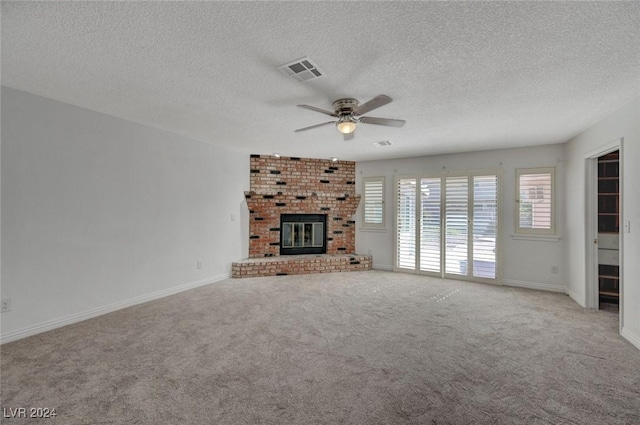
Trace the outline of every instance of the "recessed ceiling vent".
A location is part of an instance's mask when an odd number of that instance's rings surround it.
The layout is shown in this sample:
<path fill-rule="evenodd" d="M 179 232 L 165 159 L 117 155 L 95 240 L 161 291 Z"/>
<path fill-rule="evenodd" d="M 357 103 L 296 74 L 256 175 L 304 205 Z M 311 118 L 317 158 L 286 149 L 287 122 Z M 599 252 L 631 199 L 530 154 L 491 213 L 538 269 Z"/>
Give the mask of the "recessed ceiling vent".
<path fill-rule="evenodd" d="M 379 141 L 377 142 L 373 142 L 373 145 L 382 147 L 384 146 L 388 146 L 392 145 L 392 142 L 388 141 Z"/>
<path fill-rule="evenodd" d="M 287 63 L 278 67 L 280 71 L 290 76 L 299 82 L 307 81 L 321 77 L 324 74 L 312 60 L 306 57 Z"/>

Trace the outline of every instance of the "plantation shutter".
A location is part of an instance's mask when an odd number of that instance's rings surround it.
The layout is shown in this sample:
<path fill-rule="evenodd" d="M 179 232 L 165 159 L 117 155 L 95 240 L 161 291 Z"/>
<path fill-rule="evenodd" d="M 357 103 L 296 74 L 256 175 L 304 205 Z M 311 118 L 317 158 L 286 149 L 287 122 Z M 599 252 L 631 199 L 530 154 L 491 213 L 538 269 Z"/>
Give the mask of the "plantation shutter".
<path fill-rule="evenodd" d="M 384 227 L 384 177 L 373 177 L 363 179 L 364 209 L 364 214 L 363 227 Z"/>
<path fill-rule="evenodd" d="M 498 179 L 496 175 L 489 175 L 485 176 L 473 176 L 474 187 L 473 194 L 473 248 L 472 252 L 473 266 L 473 276 L 480 278 L 496 279 L 496 251 L 498 204 Z"/>
<path fill-rule="evenodd" d="M 397 181 L 397 232 L 396 236 L 397 242 L 396 247 L 397 267 L 399 268 L 415 270 L 416 264 L 416 196 L 416 191 L 417 179 L 413 178 L 402 178 Z"/>
<path fill-rule="evenodd" d="M 535 234 L 535 233 L 548 234 L 554 232 L 553 201 L 554 179 L 554 169 L 522 169 L 517 171 L 518 196 L 517 203 L 517 232 Z"/>
<path fill-rule="evenodd" d="M 446 233 L 445 240 L 445 273 L 467 276 L 468 267 L 467 261 L 468 241 L 468 230 L 469 226 L 468 217 L 468 176 L 461 176 L 459 177 L 447 177 L 445 180 L 445 229 Z"/>
<path fill-rule="evenodd" d="M 441 268 L 441 198 L 441 178 L 422 178 L 420 190 L 421 219 L 420 232 L 420 270 L 428 272 L 440 272 Z"/>

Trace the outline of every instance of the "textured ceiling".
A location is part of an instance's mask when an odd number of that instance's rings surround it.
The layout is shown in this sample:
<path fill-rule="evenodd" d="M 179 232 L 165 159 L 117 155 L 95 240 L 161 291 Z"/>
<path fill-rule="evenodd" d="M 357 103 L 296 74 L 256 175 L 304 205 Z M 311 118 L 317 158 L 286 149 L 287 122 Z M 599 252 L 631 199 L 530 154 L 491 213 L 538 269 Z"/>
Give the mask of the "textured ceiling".
<path fill-rule="evenodd" d="M 2 2 L 2 84 L 11 87 L 226 147 L 251 153 L 363 160 L 564 142 L 640 94 L 640 2 L 81 2 Z M 330 110 L 333 99 L 352 96 L 363 102 L 381 93 L 391 96 L 394 102 L 368 114 L 372 116 L 406 119 L 403 129 L 360 124 L 354 140 L 346 142 L 332 125 L 297 134 L 294 129 L 328 121 L 326 116 L 294 106 L 305 103 Z M 301 84 L 277 71 L 276 66 L 308 55 L 327 75 Z M 390 140 L 393 146 L 377 148 L 372 142 Z"/>

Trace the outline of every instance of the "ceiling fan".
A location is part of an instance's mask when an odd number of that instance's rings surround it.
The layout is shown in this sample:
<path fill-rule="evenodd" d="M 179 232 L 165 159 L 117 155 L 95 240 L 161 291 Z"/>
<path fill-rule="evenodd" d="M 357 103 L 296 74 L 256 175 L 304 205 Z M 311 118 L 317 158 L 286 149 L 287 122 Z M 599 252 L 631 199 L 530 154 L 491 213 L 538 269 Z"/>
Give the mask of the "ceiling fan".
<path fill-rule="evenodd" d="M 352 140 L 358 123 L 371 124 L 395 127 L 401 127 L 405 124 L 404 120 L 384 118 L 366 117 L 361 115 L 392 102 L 391 97 L 384 95 L 379 95 L 360 106 L 358 99 L 348 98 L 337 99 L 333 104 L 334 112 L 308 105 L 297 105 L 298 107 L 322 113 L 337 118 L 335 121 L 330 121 L 315 125 L 298 129 L 294 132 L 300 132 L 331 124 L 335 124 L 337 128 L 343 135 L 345 140 Z"/>

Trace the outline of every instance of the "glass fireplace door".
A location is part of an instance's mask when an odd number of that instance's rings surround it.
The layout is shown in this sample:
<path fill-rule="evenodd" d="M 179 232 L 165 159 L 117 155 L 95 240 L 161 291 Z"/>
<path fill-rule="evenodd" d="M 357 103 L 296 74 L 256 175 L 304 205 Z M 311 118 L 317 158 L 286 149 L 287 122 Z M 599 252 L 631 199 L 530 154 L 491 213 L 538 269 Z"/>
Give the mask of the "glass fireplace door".
<path fill-rule="evenodd" d="M 282 214 L 280 230 L 281 231 L 280 250 L 281 255 L 311 254 L 326 253 L 326 215 L 318 214 Z"/>

